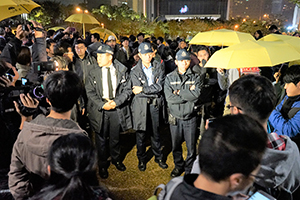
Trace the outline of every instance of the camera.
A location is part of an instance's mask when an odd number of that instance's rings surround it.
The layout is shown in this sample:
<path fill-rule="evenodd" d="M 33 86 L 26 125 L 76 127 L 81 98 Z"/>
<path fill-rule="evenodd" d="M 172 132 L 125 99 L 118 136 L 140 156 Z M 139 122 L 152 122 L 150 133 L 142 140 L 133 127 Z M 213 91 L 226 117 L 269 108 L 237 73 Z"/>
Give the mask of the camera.
<path fill-rule="evenodd" d="M 35 28 L 31 22 L 26 22 L 28 23 L 22 24 L 22 29 L 23 31 L 27 31 L 28 33 L 29 29 L 27 25 L 29 25 L 31 30 L 35 29 Z"/>
<path fill-rule="evenodd" d="M 0 93 L 0 114 L 2 115 L 6 113 L 14 112 L 15 111 L 15 107 L 13 102 L 15 101 L 19 104 L 19 108 L 21 112 L 24 116 L 29 116 L 35 113 L 36 109 L 28 108 L 23 105 L 20 99 L 20 94 L 25 94 L 29 93 L 30 96 L 39 100 L 40 103 L 47 105 L 47 104 L 44 97 L 44 93 L 43 86 L 41 85 L 27 85 L 25 86 L 16 87 L 12 88 L 13 87 L 5 88 L 1 88 Z"/>
<path fill-rule="evenodd" d="M 53 61 L 48 61 L 46 62 L 33 62 L 33 69 L 34 73 L 41 74 L 46 73 L 44 72 L 57 71 L 57 65 L 56 67 Z"/>

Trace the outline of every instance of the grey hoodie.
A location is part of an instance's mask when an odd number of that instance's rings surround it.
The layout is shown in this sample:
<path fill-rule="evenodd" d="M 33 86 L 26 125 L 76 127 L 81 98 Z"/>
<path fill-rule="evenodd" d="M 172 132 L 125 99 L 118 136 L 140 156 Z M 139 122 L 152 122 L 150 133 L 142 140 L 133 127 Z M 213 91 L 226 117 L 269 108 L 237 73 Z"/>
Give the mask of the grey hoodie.
<path fill-rule="evenodd" d="M 260 170 L 257 176 L 263 176 L 265 179 L 257 179 L 256 182 L 260 186 L 268 188 L 274 188 L 278 187 L 285 190 L 289 193 L 293 193 L 300 185 L 300 157 L 298 148 L 296 144 L 288 137 L 286 137 L 287 141 L 286 142 L 286 147 L 284 151 L 275 150 L 273 149 L 267 148 L 262 160 Z"/>
<path fill-rule="evenodd" d="M 25 121 L 23 128 L 18 137 L 14 145 L 11 160 L 9 176 L 9 187 L 12 194 L 15 199 L 25 199 L 32 195 L 36 188 L 42 187 L 44 179 L 48 177 L 47 166 L 47 154 L 54 140 L 63 135 L 71 133 L 76 133 L 87 134 L 79 126 L 77 123 L 71 120 L 57 119 L 43 116 L 45 115 L 40 115 L 29 123 Z"/>

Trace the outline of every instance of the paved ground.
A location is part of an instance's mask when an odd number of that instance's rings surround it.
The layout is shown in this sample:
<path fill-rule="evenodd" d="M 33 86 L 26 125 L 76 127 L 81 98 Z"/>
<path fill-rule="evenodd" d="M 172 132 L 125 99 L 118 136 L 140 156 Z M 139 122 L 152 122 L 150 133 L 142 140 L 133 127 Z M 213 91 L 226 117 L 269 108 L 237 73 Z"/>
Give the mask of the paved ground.
<path fill-rule="evenodd" d="M 150 145 L 147 152 L 148 158 L 147 169 L 143 172 L 139 171 L 138 166 L 138 160 L 136 156 L 135 135 L 134 133 L 122 135 L 121 139 L 122 143 L 122 153 L 126 156 L 124 160 L 127 170 L 123 172 L 117 170 L 115 166 L 111 165 L 108 170 L 109 176 L 107 180 L 100 179 L 100 182 L 106 186 L 110 191 L 113 195 L 113 199 L 120 200 L 144 200 L 150 198 L 156 186 L 163 182 L 165 184 L 171 179 L 170 174 L 174 167 L 173 158 L 171 151 L 171 141 L 170 134 L 167 128 L 161 131 L 163 146 L 163 152 L 166 157 L 167 155 L 167 164 L 169 165 L 168 169 L 163 169 L 158 166 L 158 164 L 154 162 L 154 158 Z M 184 146 L 184 158 L 186 153 L 185 143 Z"/>

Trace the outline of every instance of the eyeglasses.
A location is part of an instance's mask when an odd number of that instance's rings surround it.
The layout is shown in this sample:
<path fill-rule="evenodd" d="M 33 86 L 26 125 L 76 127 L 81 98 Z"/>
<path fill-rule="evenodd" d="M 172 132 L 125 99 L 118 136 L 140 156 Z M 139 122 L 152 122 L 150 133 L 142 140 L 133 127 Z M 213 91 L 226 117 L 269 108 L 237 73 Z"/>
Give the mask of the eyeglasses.
<path fill-rule="evenodd" d="M 231 108 L 235 107 L 239 110 L 242 110 L 242 108 L 235 106 L 233 106 L 229 104 L 225 107 L 228 109 L 232 109 Z"/>

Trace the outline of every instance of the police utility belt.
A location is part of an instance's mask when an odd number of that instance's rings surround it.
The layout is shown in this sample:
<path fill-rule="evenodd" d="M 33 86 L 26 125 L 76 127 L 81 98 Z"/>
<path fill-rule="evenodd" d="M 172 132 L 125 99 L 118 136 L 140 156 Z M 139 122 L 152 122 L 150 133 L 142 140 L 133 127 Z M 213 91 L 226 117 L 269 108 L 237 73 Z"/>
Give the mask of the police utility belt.
<path fill-rule="evenodd" d="M 157 98 L 152 97 L 148 97 L 147 100 L 147 104 L 151 104 L 155 106 L 157 106 L 158 105 Z"/>

